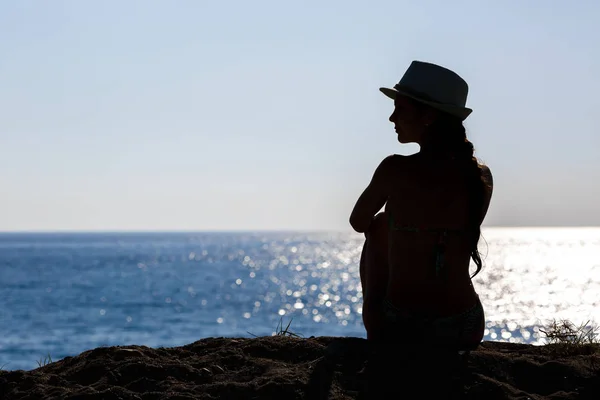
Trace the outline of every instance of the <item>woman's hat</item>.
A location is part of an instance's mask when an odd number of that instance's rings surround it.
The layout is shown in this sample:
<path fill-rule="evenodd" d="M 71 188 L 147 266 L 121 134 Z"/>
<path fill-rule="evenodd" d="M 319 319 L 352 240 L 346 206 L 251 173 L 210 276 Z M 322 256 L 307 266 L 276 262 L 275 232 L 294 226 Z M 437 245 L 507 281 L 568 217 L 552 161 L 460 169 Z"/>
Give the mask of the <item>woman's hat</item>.
<path fill-rule="evenodd" d="M 401 79 L 399 83 L 392 88 L 381 87 L 380 91 L 390 98 L 395 99 L 397 95 L 405 96 L 427 105 L 431 107 L 455 116 L 463 120 L 467 118 L 472 111 L 472 109 L 465 107 L 468 93 L 468 86 L 465 80 L 453 71 L 435 64 L 419 61 L 413 61 Z"/>

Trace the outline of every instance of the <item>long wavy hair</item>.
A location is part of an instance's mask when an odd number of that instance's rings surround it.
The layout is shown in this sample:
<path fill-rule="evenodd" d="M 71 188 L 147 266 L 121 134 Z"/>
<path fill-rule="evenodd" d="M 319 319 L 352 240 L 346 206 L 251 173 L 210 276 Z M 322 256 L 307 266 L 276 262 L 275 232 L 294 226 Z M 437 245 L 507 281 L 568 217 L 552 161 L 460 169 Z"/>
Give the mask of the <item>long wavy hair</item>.
<path fill-rule="evenodd" d="M 465 127 L 462 120 L 447 113 L 440 113 L 438 118 L 428 127 L 425 137 L 425 144 L 430 155 L 436 158 L 452 158 L 460 164 L 467 180 L 468 196 L 468 214 L 467 229 L 469 237 L 470 255 L 477 267 L 476 271 L 471 278 L 477 275 L 482 269 L 482 260 L 478 248 L 478 243 L 481 236 L 481 228 L 483 205 L 488 184 L 484 175 L 482 166 L 474 155 L 474 145 L 467 139 Z"/>

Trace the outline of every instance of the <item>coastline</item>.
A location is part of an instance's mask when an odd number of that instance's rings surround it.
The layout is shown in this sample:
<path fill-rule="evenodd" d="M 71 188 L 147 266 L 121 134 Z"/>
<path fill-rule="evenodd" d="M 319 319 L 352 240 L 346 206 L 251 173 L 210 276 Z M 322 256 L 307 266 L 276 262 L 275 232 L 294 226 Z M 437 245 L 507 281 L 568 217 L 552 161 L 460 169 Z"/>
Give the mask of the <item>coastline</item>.
<path fill-rule="evenodd" d="M 466 357 L 442 356 L 427 349 L 416 349 L 409 344 L 398 349 L 368 347 L 366 339 L 351 337 L 319 337 L 301 338 L 283 335 L 254 338 L 205 338 L 184 346 L 164 348 L 153 348 L 142 346 L 122 346 L 100 347 L 27 371 L 0 371 L 0 398 L 7 400 L 20 399 L 244 399 L 354 399 L 381 398 L 389 393 L 423 396 L 431 393 L 444 398 L 487 399 L 600 399 L 600 350 L 597 345 L 567 345 L 558 344 L 536 345 L 486 341 Z"/>

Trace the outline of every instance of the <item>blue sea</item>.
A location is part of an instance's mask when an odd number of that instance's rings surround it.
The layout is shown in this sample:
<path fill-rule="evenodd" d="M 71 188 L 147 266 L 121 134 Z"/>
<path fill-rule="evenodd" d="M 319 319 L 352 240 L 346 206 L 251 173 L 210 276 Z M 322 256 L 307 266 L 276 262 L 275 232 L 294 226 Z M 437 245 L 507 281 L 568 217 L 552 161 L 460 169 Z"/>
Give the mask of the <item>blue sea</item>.
<path fill-rule="evenodd" d="M 49 355 L 54 361 L 98 346 L 138 344 L 155 347 L 184 345 L 206 337 L 248 337 L 274 334 L 280 325 L 301 336 L 366 336 L 361 318 L 362 293 L 359 281 L 358 262 L 363 242 L 362 236 L 354 233 L 326 232 L 221 232 L 213 233 L 0 233 L 0 367 L 9 370 L 36 368 L 38 361 Z M 484 259 L 484 270 L 473 280 L 486 311 L 487 326 L 485 340 L 541 344 L 545 342 L 539 327 L 553 318 L 565 318 L 577 323 L 600 322 L 600 228 L 485 228 L 480 246 Z"/>

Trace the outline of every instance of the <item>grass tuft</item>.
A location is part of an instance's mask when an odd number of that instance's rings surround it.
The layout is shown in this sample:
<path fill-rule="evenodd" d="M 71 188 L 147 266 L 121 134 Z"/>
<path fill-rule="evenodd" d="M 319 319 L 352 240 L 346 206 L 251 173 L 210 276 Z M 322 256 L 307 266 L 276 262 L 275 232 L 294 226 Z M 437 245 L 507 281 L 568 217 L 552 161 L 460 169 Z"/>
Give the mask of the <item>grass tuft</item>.
<path fill-rule="evenodd" d="M 588 321 L 578 326 L 567 320 L 551 320 L 544 328 L 540 328 L 540 331 L 546 335 L 547 343 L 550 344 L 564 344 L 577 346 L 578 345 L 600 344 L 600 340 L 599 336 L 600 328 L 598 325 L 592 324 Z"/>
<path fill-rule="evenodd" d="M 302 337 L 302 335 L 294 333 L 289 329 L 291 325 L 293 318 L 291 318 L 289 322 L 285 328 L 283 326 L 283 318 L 280 318 L 280 320 L 277 326 L 275 332 L 270 336 L 285 336 L 298 337 Z M 252 333 L 248 331 L 245 331 L 252 336 L 257 338 L 259 336 Z"/>
<path fill-rule="evenodd" d="M 550 354 L 556 357 L 567 357 L 579 355 L 583 355 L 590 356 L 590 365 L 593 371 L 600 371 L 600 367 L 598 354 L 600 353 L 600 341 L 598 337 L 598 333 L 600 329 L 596 324 L 590 324 L 590 321 L 580 325 L 576 325 L 568 320 L 552 320 L 544 327 L 539 330 L 546 335 L 546 351 Z"/>
<path fill-rule="evenodd" d="M 39 360 L 37 361 L 38 367 L 42 367 L 47 365 L 53 362 L 52 358 L 51 358 L 50 354 L 47 354 L 47 356 L 43 357 Z"/>
<path fill-rule="evenodd" d="M 289 330 L 290 327 L 293 320 L 293 318 L 291 318 L 289 322 L 285 328 L 283 328 L 283 318 L 280 318 L 280 321 L 277 326 L 275 333 L 275 335 L 280 336 L 284 336 L 301 337 L 301 335 L 295 333 Z"/>

